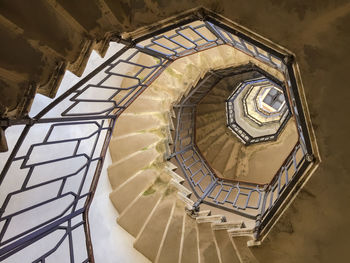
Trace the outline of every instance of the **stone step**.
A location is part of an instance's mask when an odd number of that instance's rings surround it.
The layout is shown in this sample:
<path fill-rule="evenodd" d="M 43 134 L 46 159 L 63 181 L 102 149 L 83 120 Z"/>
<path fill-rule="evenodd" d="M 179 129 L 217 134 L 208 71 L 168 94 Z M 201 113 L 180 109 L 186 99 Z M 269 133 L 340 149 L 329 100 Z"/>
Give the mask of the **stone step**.
<path fill-rule="evenodd" d="M 225 87 L 225 86 L 220 85 L 220 81 L 210 92 L 212 94 L 216 96 L 225 97 L 227 99 L 230 94 L 230 93 Z"/>
<path fill-rule="evenodd" d="M 153 262 L 155 261 L 163 239 L 163 236 L 166 235 L 168 223 L 174 211 L 177 199 L 176 196 L 176 188 L 172 186 L 169 186 L 164 193 L 162 199 L 149 217 L 140 231 L 134 243 L 134 248 L 136 249 Z"/>
<path fill-rule="evenodd" d="M 112 163 L 108 168 L 108 173 L 109 179 L 113 189 L 119 186 L 129 178 L 141 170 L 149 166 L 154 163 L 160 162 L 162 158 L 161 154 L 154 148 L 151 148 L 146 150 L 137 152 L 134 154 L 128 156 L 127 158 L 115 163 Z"/>
<path fill-rule="evenodd" d="M 174 210 L 170 219 L 169 220 L 167 228 L 155 262 L 164 263 L 179 263 L 179 254 L 181 245 L 181 241 L 183 233 L 183 229 L 184 217 L 187 216 L 185 212 L 183 203 L 179 200 L 177 200 L 175 206 Z"/>
<path fill-rule="evenodd" d="M 210 112 L 208 113 L 197 116 L 196 117 L 196 129 L 198 130 L 203 127 L 204 127 L 209 124 L 217 121 L 221 121 L 224 126 L 226 123 L 226 117 L 225 115 L 218 112 Z"/>
<path fill-rule="evenodd" d="M 174 61 L 171 65 L 171 68 L 177 73 L 182 75 L 181 81 L 182 79 L 183 83 L 185 83 L 191 87 L 195 86 L 198 82 L 201 76 L 203 76 L 206 70 L 205 69 L 204 70 L 202 65 L 196 65 L 195 60 L 196 57 L 199 57 L 195 54 L 188 56 L 184 64 L 184 60 L 183 62 L 182 59 Z"/>
<path fill-rule="evenodd" d="M 202 152 L 205 158 L 212 164 L 215 159 L 223 149 L 223 148 L 227 142 L 228 137 L 226 133 L 223 133 L 221 136 L 217 137 L 215 141 L 203 152 Z M 214 168 L 216 168 L 215 166 Z"/>
<path fill-rule="evenodd" d="M 133 236 L 136 237 L 145 223 L 147 219 L 154 209 L 156 208 L 168 186 L 169 178 L 162 175 L 160 175 L 150 187 L 143 192 L 141 192 L 137 198 L 131 203 L 128 206 L 120 215 L 117 220 L 118 224 L 124 228 L 128 232 Z"/>
<path fill-rule="evenodd" d="M 225 125 L 224 124 L 223 120 L 220 118 L 213 118 L 213 121 L 203 122 L 200 121 L 198 117 L 197 118 L 198 122 L 196 124 L 196 137 L 197 141 L 202 141 L 200 140 L 206 137 L 212 132 L 221 126 Z M 217 114 L 212 114 L 215 116 L 217 116 Z M 199 125 L 201 126 L 198 126 Z"/>
<path fill-rule="evenodd" d="M 198 217 L 209 216 L 211 216 L 211 210 L 202 210 L 204 211 L 199 211 L 198 213 Z"/>
<path fill-rule="evenodd" d="M 213 129 L 211 130 L 213 131 L 206 136 L 199 140 L 197 140 L 197 144 L 200 149 L 208 149 L 209 146 L 214 142 L 218 139 L 217 138 L 226 133 L 226 129 L 227 128 L 220 125 Z M 198 135 L 199 137 L 199 134 Z"/>
<path fill-rule="evenodd" d="M 167 173 L 172 177 L 174 181 L 180 184 L 183 184 L 184 182 L 184 178 L 178 174 L 178 173 L 171 170 L 167 169 L 168 170 Z"/>
<path fill-rule="evenodd" d="M 192 200 L 185 194 L 181 192 L 178 192 L 177 195 L 178 199 L 184 204 L 184 209 L 191 210 L 193 208 L 194 202 L 193 200 Z"/>
<path fill-rule="evenodd" d="M 243 263 L 258 263 L 259 261 L 254 255 L 251 250 L 251 248 L 247 245 L 251 244 L 258 243 L 260 242 L 254 242 L 253 231 L 253 229 L 248 229 L 244 228 L 240 229 L 234 229 L 234 228 L 227 231 L 229 235 L 234 248 L 236 252 L 236 254 L 240 261 L 238 262 Z"/>
<path fill-rule="evenodd" d="M 212 112 L 221 111 L 225 111 L 225 105 L 214 103 L 207 104 L 203 104 L 201 103 L 199 107 L 197 109 L 197 114 L 199 115 L 208 113 Z"/>
<path fill-rule="evenodd" d="M 169 161 L 167 161 L 166 164 L 166 168 L 169 170 L 174 171 L 178 169 L 177 165 L 176 165 L 173 163 Z"/>
<path fill-rule="evenodd" d="M 141 97 L 137 98 L 137 103 L 133 102 L 124 112 L 123 114 L 126 113 L 141 114 L 146 113 L 159 112 L 163 112 L 168 110 L 168 105 L 162 100 L 158 98 L 147 97 L 145 96 L 139 96 Z"/>
<path fill-rule="evenodd" d="M 203 51 L 199 53 L 200 55 L 197 63 L 199 64 L 204 62 L 205 63 L 210 67 L 210 69 L 214 70 L 219 68 L 226 67 L 222 61 L 226 59 L 222 56 L 222 53 L 218 50 L 220 47 L 220 46 L 216 48 L 211 48 Z M 207 70 L 209 69 L 208 67 Z"/>
<path fill-rule="evenodd" d="M 217 109 L 219 110 L 215 110 L 209 111 L 203 110 L 203 112 L 198 112 L 197 110 L 197 114 L 196 117 L 201 116 L 206 116 L 204 115 L 212 113 L 215 114 L 221 114 L 222 110 L 223 109 Z M 197 109 L 198 111 L 198 108 Z"/>
<path fill-rule="evenodd" d="M 232 173 L 235 173 L 237 166 L 237 161 L 239 158 L 242 147 L 246 147 L 241 142 L 237 140 L 234 140 L 234 145 L 227 161 L 226 164 L 225 171 L 224 169 L 223 175 L 224 177 L 229 176 L 231 179 L 232 177 Z"/>
<path fill-rule="evenodd" d="M 155 129 L 160 129 L 158 128 L 168 125 L 164 121 L 162 114 L 128 114 L 124 113 L 117 120 L 115 129 L 113 132 L 113 137 L 119 137 L 133 133 Z"/>
<path fill-rule="evenodd" d="M 166 87 L 169 89 L 177 90 L 182 92 L 182 94 L 190 87 L 194 79 L 198 78 L 200 71 L 191 63 L 180 65 L 182 64 L 180 60 L 175 60 L 170 66 L 166 68 L 160 76 L 156 79 L 152 85 L 156 83 L 157 86 Z M 178 66 L 184 67 L 186 70 L 179 70 Z"/>
<path fill-rule="evenodd" d="M 213 216 L 201 216 L 196 218 L 197 225 L 198 229 L 199 254 L 199 262 L 204 263 L 220 263 L 220 260 L 216 243 L 215 242 L 214 234 L 212 230 L 211 224 L 215 222 L 222 222 L 223 217 L 219 215 L 215 215 Z"/>
<path fill-rule="evenodd" d="M 165 89 L 163 85 L 162 87 L 162 83 L 158 83 L 157 79 L 142 93 L 146 96 L 151 97 L 155 97 L 160 98 L 164 100 L 165 105 L 175 105 L 176 103 L 182 95 L 183 93 L 183 89 L 185 88 L 181 88 L 175 89 L 170 87 Z"/>
<path fill-rule="evenodd" d="M 225 169 L 227 165 L 227 163 L 230 157 L 230 155 L 234 146 L 234 143 L 230 140 L 227 138 L 228 136 L 226 137 L 226 141 L 224 145 L 220 151 L 213 160 L 212 162 L 212 166 L 222 174 L 225 172 Z"/>
<path fill-rule="evenodd" d="M 227 98 L 227 96 L 223 95 L 218 95 L 213 93 L 213 91 L 210 91 L 210 93 L 204 97 L 202 101 L 200 102 L 199 106 L 201 106 L 207 104 L 218 104 L 223 106 L 221 107 L 225 107 L 225 101 Z"/>
<path fill-rule="evenodd" d="M 152 185 L 156 179 L 158 175 L 158 171 L 154 169 L 148 169 L 140 171 L 133 176 L 119 187 L 114 190 L 110 195 L 110 198 L 114 206 L 120 215 L 141 193 L 142 193 L 148 189 Z"/>
<path fill-rule="evenodd" d="M 173 179 L 171 179 L 170 184 L 176 188 L 178 192 L 182 193 L 185 196 L 189 198 L 191 197 L 192 192 L 188 189 Z"/>
<path fill-rule="evenodd" d="M 200 145 L 204 143 L 209 137 L 215 138 L 217 136 L 213 136 L 216 135 L 218 136 L 225 132 L 226 127 L 223 125 L 222 121 L 218 120 L 220 121 L 209 123 L 207 125 L 203 126 L 196 131 L 196 141 L 198 146 L 200 147 Z M 206 147 L 202 148 L 205 149 L 205 148 Z"/>
<path fill-rule="evenodd" d="M 195 263 L 199 262 L 199 256 L 198 231 L 197 227 L 196 220 L 187 215 L 184 216 L 183 227 L 183 232 L 181 245 L 180 250 L 180 258 L 179 262 L 184 263 Z"/>
<path fill-rule="evenodd" d="M 243 222 L 224 222 L 222 223 L 214 223 L 212 224 L 212 228 L 214 233 L 214 237 L 218 246 L 221 260 L 222 263 L 240 263 L 240 261 L 233 246 L 233 244 L 227 231 L 229 229 L 239 229 L 243 227 L 244 226 Z"/>
<path fill-rule="evenodd" d="M 146 150 L 149 146 L 161 141 L 162 138 L 157 135 L 153 133 L 133 133 L 126 136 L 118 137 L 113 137 L 110 142 L 110 151 L 111 157 L 113 162 L 117 162 L 129 155 L 135 152 L 142 150 Z"/>
<path fill-rule="evenodd" d="M 197 56 L 193 58 L 193 62 L 197 65 L 200 65 L 202 70 L 207 72 L 213 69 L 213 63 L 212 63 L 210 55 L 208 54 L 208 50 L 205 52 L 201 52 L 197 53 Z"/>

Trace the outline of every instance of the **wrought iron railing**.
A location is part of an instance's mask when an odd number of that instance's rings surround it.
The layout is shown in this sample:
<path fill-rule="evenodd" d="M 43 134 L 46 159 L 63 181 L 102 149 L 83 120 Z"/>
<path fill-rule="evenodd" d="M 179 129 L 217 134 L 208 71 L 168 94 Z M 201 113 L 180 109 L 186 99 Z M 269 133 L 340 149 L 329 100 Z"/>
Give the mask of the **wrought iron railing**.
<path fill-rule="evenodd" d="M 223 77 L 217 70 L 206 74 L 199 82 L 195 88 L 176 106 L 177 112 L 177 125 L 175 131 L 175 135 L 173 151 L 171 157 L 175 157 L 193 192 L 198 199 L 194 206 L 193 210 L 198 210 L 201 203 L 211 205 L 229 211 L 240 214 L 248 218 L 255 219 L 259 209 L 262 197 L 263 186 L 239 182 L 233 182 L 218 178 L 212 170 L 198 149 L 195 142 L 195 122 L 196 106 L 200 101 Z"/>
<path fill-rule="evenodd" d="M 215 31 L 215 35 L 221 38 L 224 43 L 232 46 L 277 69 L 285 75 L 287 82 L 284 91 L 288 96 L 287 106 L 295 118 L 299 137 L 299 141 L 277 173 L 273 180 L 264 188 L 258 185 L 244 185 L 244 182 L 238 182 L 226 181 L 217 177 L 201 154 L 194 142 L 194 124 L 189 123 L 195 120 L 195 111 L 196 103 L 187 106 L 184 99 L 178 106 L 177 124 L 180 129 L 176 131 L 174 151 L 172 157 L 176 158 L 193 191 L 198 199 L 193 208 L 195 211 L 203 203 L 237 213 L 248 218 L 256 218 L 256 239 L 260 236 L 262 232 L 281 208 L 287 196 L 295 187 L 313 161 L 311 144 L 295 77 L 293 66 L 292 56 L 282 54 L 240 33 L 210 16 L 206 16 L 207 22 Z M 186 126 L 182 124 L 182 116 L 186 116 Z M 243 200 L 240 205 L 236 205 L 239 199 Z M 255 205 L 251 205 L 251 200 L 255 200 Z M 186 98 L 190 101 L 191 93 Z M 186 140 L 182 135 L 186 133 Z"/>
<path fill-rule="evenodd" d="M 149 55 L 139 50 L 125 46 L 90 74 L 50 104 L 34 117 L 23 121 L 26 125 L 1 173 L 1 204 L 0 261 L 5 260 L 12 262 L 44 262 L 55 256 L 56 252 L 64 247 L 71 262 L 88 262 L 93 260 L 88 225 L 88 212 L 101 170 L 111 135 L 117 119 L 123 111 L 164 69 L 169 61 L 163 58 Z M 136 62 L 141 53 L 145 62 L 142 66 Z M 87 246 L 83 250 L 77 239 L 86 241 Z M 44 250 L 40 249 L 43 243 L 48 244 Z M 15 184 L 10 181 L 15 180 Z"/>
<path fill-rule="evenodd" d="M 197 200 L 193 206 L 193 210 L 197 211 L 202 203 L 232 212 L 257 221 L 257 226 L 256 230 L 257 236 L 276 212 L 291 189 L 298 181 L 312 161 L 304 143 L 305 139 L 305 134 L 300 134 L 302 128 L 297 120 L 299 140 L 278 171 L 269 184 L 263 185 L 222 179 L 217 176 L 198 149 L 195 139 L 195 122 L 196 106 L 201 100 L 225 75 L 223 72 L 228 73 L 231 69 L 225 69 L 220 75 L 220 70 L 207 73 L 180 103 L 175 106 L 177 110 L 177 123 L 175 131 L 173 153 L 170 158 L 175 157 Z M 293 114 L 298 109 L 293 101 Z M 292 91 L 289 85 L 287 92 Z M 294 102 L 297 99 L 293 97 Z"/>
<path fill-rule="evenodd" d="M 279 135 L 286 125 L 286 124 L 291 116 L 290 112 L 287 108 L 286 112 L 279 121 L 280 121 L 280 125 L 275 133 L 261 136 L 256 136 L 254 137 L 241 127 L 236 120 L 234 106 L 234 102 L 241 92 L 245 89 L 246 85 L 251 84 L 258 82 L 265 81 L 263 80 L 269 81 L 269 78 L 258 78 L 260 79 L 245 81 L 241 82 L 234 92 L 234 93 L 229 96 L 226 103 L 226 113 L 227 121 L 228 125 L 227 126 L 245 145 L 249 145 L 253 143 L 266 142 L 266 141 L 277 140 Z M 250 119 L 254 117 L 249 116 Z"/>
<path fill-rule="evenodd" d="M 70 262 L 94 262 L 90 233 L 88 213 L 97 185 L 113 129 L 118 123 L 118 117 L 152 82 L 174 59 L 218 45 L 228 44 L 264 62 L 281 70 L 286 69 L 282 61 L 285 56 L 241 33 L 217 19 L 215 15 L 201 9 L 190 14 L 181 20 L 141 36 L 130 39 L 117 38 L 124 47 L 83 79 L 33 117 L 19 120 L 0 120 L 0 126 L 25 125 L 0 175 L 0 261 L 15 262 L 43 262 L 57 258 L 57 254 L 66 255 Z M 178 129 L 173 156 L 178 160 L 196 196 L 201 199 L 196 204 L 209 203 L 227 210 L 232 210 L 252 218 L 245 210 L 259 210 L 264 202 L 264 220 L 278 207 L 278 201 L 307 162 L 304 160 L 288 183 L 283 187 L 278 186 L 278 178 L 265 194 L 277 185 L 280 194 L 278 200 L 266 207 L 267 197 L 262 198 L 263 191 L 260 187 L 229 182 L 216 178 L 198 152 L 193 142 L 193 129 L 194 106 L 210 87 L 203 84 L 199 89 L 190 92 L 190 96 L 184 99 L 178 109 Z M 304 122 L 300 100 L 298 96 L 295 80 L 291 77 L 290 83 L 294 110 L 302 143 L 300 147 L 304 153 L 311 153 L 311 147 Z M 138 64 L 137 59 L 140 54 L 148 58 L 144 64 Z M 293 74 L 291 67 L 286 66 L 289 76 Z M 238 201 L 242 195 L 247 201 L 242 203 Z M 293 165 L 295 158 L 291 158 Z M 254 199 L 255 204 L 250 203 Z"/>

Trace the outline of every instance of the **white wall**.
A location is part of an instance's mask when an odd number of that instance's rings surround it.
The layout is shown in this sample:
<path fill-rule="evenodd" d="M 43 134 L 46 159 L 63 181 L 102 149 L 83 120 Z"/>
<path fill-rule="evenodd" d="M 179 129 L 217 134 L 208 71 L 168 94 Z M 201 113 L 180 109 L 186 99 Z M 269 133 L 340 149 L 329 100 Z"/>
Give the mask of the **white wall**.
<path fill-rule="evenodd" d="M 134 249 L 132 244 L 134 238 L 124 230 L 116 223 L 117 213 L 109 199 L 109 194 L 111 191 L 111 187 L 109 183 L 106 169 L 111 162 L 110 156 L 108 152 L 94 199 L 90 209 L 90 224 L 94 250 L 95 259 L 97 263 L 101 262 L 105 263 L 124 262 L 149 262 L 146 258 Z M 23 177 L 18 173 L 19 169 L 11 171 L 6 175 L 6 179 L 0 189 L 0 202 L 2 202 L 10 189 L 18 189 L 18 184 L 22 183 Z M 92 53 L 85 71 L 82 77 L 94 69 L 121 48 L 121 45 L 112 42 L 106 56 L 102 60 L 96 52 Z M 14 146 L 23 126 L 15 126 L 7 129 L 5 133 L 8 141 L 10 151 L 0 154 L 0 167 L 3 167 L 11 151 Z M 66 72 L 56 97 L 71 87 L 81 79 L 69 72 Z M 33 116 L 53 100 L 38 94 L 34 100 L 30 116 Z M 28 262 L 33 255 L 34 246 L 30 249 L 24 250 L 15 256 L 11 257 L 5 261 L 13 263 L 20 262 Z M 40 142 L 46 131 L 46 128 L 38 126 L 32 131 L 29 142 Z M 28 201 L 30 204 L 29 198 L 24 195 L 17 197 L 16 202 L 12 202 L 11 206 L 11 210 L 15 211 L 19 207 L 23 207 Z M 69 262 L 66 252 L 65 253 L 51 257 L 51 262 Z M 17 226 L 24 225 L 28 223 L 29 216 L 18 221 L 11 231 L 18 231 Z M 35 248 L 36 252 L 40 254 L 40 250 L 45 251 L 45 246 L 50 243 L 39 242 Z M 70 128 L 63 133 L 78 133 L 83 131 L 76 128 Z M 42 175 L 53 173 L 53 171 L 41 171 Z M 84 242 L 83 237 L 79 241 Z M 49 193 L 50 188 L 46 189 Z M 53 154 L 59 154 L 58 151 Z M 1 189 L 7 189 L 2 191 Z"/>

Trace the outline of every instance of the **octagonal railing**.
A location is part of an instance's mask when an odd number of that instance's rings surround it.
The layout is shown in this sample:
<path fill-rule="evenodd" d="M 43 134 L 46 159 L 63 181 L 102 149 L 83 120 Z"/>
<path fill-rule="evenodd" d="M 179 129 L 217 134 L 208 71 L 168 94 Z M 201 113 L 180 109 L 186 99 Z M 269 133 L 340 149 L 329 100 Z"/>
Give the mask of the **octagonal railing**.
<path fill-rule="evenodd" d="M 288 108 L 285 113 L 280 120 L 280 125 L 276 132 L 272 134 L 265 135 L 259 136 L 253 136 L 250 134 L 243 128 L 238 124 L 235 115 L 234 102 L 241 92 L 245 89 L 246 85 L 260 82 L 263 80 L 272 81 L 268 79 L 270 78 L 265 76 L 267 73 L 256 67 L 256 70 L 263 74 L 264 78 L 253 80 L 245 81 L 241 82 L 227 100 L 226 107 L 227 127 L 247 146 L 254 143 L 258 143 L 263 142 L 276 140 L 290 118 L 291 117 L 289 102 L 287 102 Z M 275 82 L 279 82 L 279 86 L 284 90 L 286 90 L 283 84 L 274 79 Z M 249 118 L 254 118 L 250 116 Z"/>
<path fill-rule="evenodd" d="M 118 118 L 122 113 L 152 82 L 173 60 L 207 48 L 224 44 L 230 45 L 285 73 L 288 80 L 289 98 L 297 121 L 300 141 L 270 185 L 266 188 L 229 182 L 216 178 L 206 163 L 201 158 L 193 142 L 193 131 L 189 128 L 193 123 L 193 106 L 200 95 L 193 91 L 189 94 L 193 97 L 184 99 L 178 110 L 178 134 L 176 138 L 176 144 L 182 145 L 172 153 L 178 160 L 194 192 L 199 198 L 197 206 L 204 202 L 237 212 L 252 218 L 257 218 L 260 223 L 257 229 L 258 234 L 278 209 L 286 192 L 294 185 L 311 162 L 306 156 L 310 156 L 312 151 L 296 83 L 292 63 L 284 64 L 283 60 L 287 54 L 280 53 L 241 32 L 232 24 L 203 9 L 186 14 L 156 31 L 151 31 L 143 35 L 126 39 L 116 35 L 116 38 L 124 47 L 83 79 L 51 103 L 33 118 L 25 118 L 21 120 L 0 120 L 0 125 L 5 128 L 14 125 L 22 125 L 23 129 L 0 175 L 0 261 L 23 262 L 23 258 L 35 262 L 44 262 L 60 253 L 67 256 L 70 262 L 94 262 L 88 216 L 90 207 L 98 182 L 113 129 L 118 123 Z M 229 197 L 234 191 L 249 197 L 258 194 L 258 204 L 252 205 L 248 202 L 244 205 L 240 205 Z M 153 58 L 154 63 L 145 65 L 137 64 L 136 57 L 142 53 Z M 291 165 L 296 168 L 294 172 L 283 185 L 282 180 Z M 123 79 L 129 79 L 127 88 L 119 85 Z M 301 162 L 296 158 L 299 148 L 303 153 Z M 243 212 L 247 208 L 258 212 L 253 215 Z M 206 37 L 203 31 L 210 32 L 211 38 Z M 66 133 L 70 127 L 78 132 Z M 17 203 L 21 197 L 27 203 Z M 43 170 L 53 171 L 49 174 L 43 174 Z M 194 171 L 196 164 L 201 167 Z M 200 179 L 196 179 L 199 174 L 203 175 Z M 130 67 L 138 70 L 129 71 Z"/>

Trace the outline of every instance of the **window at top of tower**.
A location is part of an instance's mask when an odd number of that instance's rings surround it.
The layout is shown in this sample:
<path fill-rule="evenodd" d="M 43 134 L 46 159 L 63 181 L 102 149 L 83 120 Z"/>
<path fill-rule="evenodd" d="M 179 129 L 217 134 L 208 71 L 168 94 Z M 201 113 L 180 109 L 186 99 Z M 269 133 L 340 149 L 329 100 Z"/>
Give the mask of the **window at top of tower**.
<path fill-rule="evenodd" d="M 283 94 L 280 90 L 275 87 L 271 87 L 266 95 L 263 99 L 263 103 L 266 104 L 271 107 L 276 111 L 280 111 L 283 106 L 285 102 L 285 98 Z"/>

